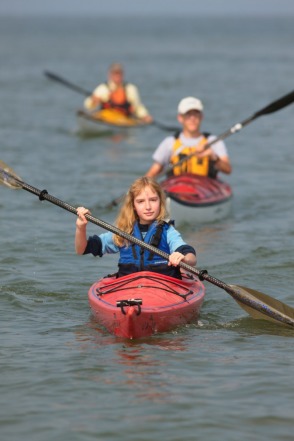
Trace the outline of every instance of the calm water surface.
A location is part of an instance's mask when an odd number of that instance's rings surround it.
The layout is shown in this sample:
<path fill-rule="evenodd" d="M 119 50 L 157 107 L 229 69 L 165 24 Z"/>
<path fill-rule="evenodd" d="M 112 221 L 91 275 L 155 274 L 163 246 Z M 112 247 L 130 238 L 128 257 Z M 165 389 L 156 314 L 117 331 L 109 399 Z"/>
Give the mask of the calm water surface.
<path fill-rule="evenodd" d="M 92 319 L 87 300 L 87 290 L 97 278 L 114 271 L 117 258 L 108 256 L 102 259 L 75 256 L 74 249 L 75 216 L 21 190 L 15 191 L 0 187 L 1 228 L 0 245 L 1 344 L 0 359 L 0 427 L 1 441 L 98 440 L 171 441 L 218 440 L 293 440 L 293 330 L 251 319 L 226 292 L 209 284 L 199 323 L 142 341 L 124 341 L 109 335 Z M 75 206 L 86 205 L 96 216 L 112 222 L 116 213 L 103 208 L 149 167 L 153 150 L 167 133 L 153 127 L 118 138 L 82 138 L 77 132 L 75 112 L 81 105 L 83 96 L 47 79 L 42 72 L 49 69 L 88 90 L 105 78 L 106 66 L 116 59 L 127 65 L 127 78 L 139 86 L 144 101 L 158 121 L 174 126 L 177 102 L 185 95 L 196 95 L 205 102 L 205 119 L 203 128 L 218 135 L 293 89 L 294 35 L 293 19 L 147 19 L 130 20 L 74 19 L 2 19 L 0 29 L 1 159 L 7 163 L 27 182 Z M 293 306 L 294 186 L 293 122 L 294 107 L 290 106 L 279 112 L 260 118 L 226 141 L 234 168 L 233 174 L 225 179 L 234 187 L 233 215 L 217 224 L 180 226 L 183 236 L 198 250 L 198 267 L 226 282 L 251 287 Z M 89 233 L 101 232 L 95 225 L 89 225 Z"/>

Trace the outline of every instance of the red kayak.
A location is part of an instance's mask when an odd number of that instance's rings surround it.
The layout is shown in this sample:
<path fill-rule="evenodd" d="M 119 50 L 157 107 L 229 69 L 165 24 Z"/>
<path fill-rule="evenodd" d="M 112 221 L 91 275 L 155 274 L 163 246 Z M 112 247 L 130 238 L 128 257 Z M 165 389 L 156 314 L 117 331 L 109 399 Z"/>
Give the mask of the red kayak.
<path fill-rule="evenodd" d="M 226 217 L 230 212 L 231 208 L 232 190 L 230 185 L 220 180 L 198 175 L 186 173 L 178 176 L 172 176 L 161 182 L 161 186 L 165 190 L 167 197 L 167 205 L 172 218 L 178 223 L 183 222 L 212 222 Z"/>
<path fill-rule="evenodd" d="M 205 294 L 205 287 L 196 277 L 183 273 L 182 280 L 156 273 L 144 271 L 118 278 L 114 276 L 101 279 L 92 285 L 88 293 L 89 303 L 95 318 L 112 334 L 119 337 L 134 339 L 150 336 L 157 333 L 168 332 L 181 325 L 197 322 L 200 310 Z"/>

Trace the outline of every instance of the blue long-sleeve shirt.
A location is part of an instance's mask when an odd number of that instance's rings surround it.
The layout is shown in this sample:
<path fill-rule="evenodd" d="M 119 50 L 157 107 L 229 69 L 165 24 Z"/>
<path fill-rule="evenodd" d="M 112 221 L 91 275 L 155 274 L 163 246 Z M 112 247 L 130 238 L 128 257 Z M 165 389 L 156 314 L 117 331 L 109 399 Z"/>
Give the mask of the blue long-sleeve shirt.
<path fill-rule="evenodd" d="M 113 241 L 113 233 L 107 232 L 100 235 L 94 235 L 89 237 L 87 245 L 84 254 L 91 254 L 102 257 L 105 254 L 109 254 L 118 253 L 120 249 Z M 196 255 L 195 249 L 191 246 L 185 243 L 180 234 L 171 224 L 167 231 L 167 239 L 170 250 L 170 254 L 176 251 L 181 253 L 185 255 L 189 253 Z M 139 224 L 140 229 L 143 237 L 148 229 L 148 225 L 143 225 Z"/>

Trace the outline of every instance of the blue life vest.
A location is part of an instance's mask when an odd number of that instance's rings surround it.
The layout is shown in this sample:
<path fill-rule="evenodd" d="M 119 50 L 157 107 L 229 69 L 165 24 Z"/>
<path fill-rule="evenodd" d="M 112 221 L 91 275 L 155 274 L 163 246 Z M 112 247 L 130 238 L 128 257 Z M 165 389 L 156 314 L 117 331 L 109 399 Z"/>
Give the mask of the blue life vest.
<path fill-rule="evenodd" d="M 144 249 L 138 245 L 134 244 L 130 244 L 127 246 L 123 246 L 120 250 L 120 258 L 118 264 L 119 268 L 118 277 L 135 272 L 142 271 L 150 271 L 162 273 L 172 277 L 181 278 L 180 270 L 179 267 L 168 266 L 168 261 L 156 254 Z M 136 238 L 156 247 L 168 254 L 170 254 L 170 250 L 167 241 L 167 231 L 170 226 L 168 223 L 155 221 L 150 226 L 143 240 L 143 238 L 137 222 L 135 223 L 132 235 Z"/>

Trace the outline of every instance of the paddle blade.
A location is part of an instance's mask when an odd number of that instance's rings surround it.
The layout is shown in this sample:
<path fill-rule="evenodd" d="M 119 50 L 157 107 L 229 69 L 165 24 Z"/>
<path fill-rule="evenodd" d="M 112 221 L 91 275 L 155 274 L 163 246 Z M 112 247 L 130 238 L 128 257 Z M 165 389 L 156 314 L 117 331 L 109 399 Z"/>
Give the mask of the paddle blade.
<path fill-rule="evenodd" d="M 117 198 L 112 200 L 105 208 L 108 209 L 110 209 L 119 205 L 123 200 L 125 196 L 126 195 L 122 195 L 118 197 Z"/>
<path fill-rule="evenodd" d="M 0 184 L 4 185 L 12 189 L 21 189 L 22 187 L 21 182 L 22 182 L 20 177 L 16 175 L 14 171 L 6 164 L 1 160 L 0 161 Z"/>
<path fill-rule="evenodd" d="M 272 322 L 279 323 L 283 323 L 288 325 L 294 327 L 294 309 L 280 301 L 258 291 L 245 287 L 238 285 L 229 285 L 232 289 L 238 292 L 238 298 L 234 298 L 242 308 L 251 316 L 256 319 L 264 319 Z"/>
<path fill-rule="evenodd" d="M 48 77 L 48 78 L 59 82 L 63 80 L 60 77 L 53 73 L 48 71 L 44 71 L 44 75 Z"/>
<path fill-rule="evenodd" d="M 48 71 L 44 71 L 44 75 L 48 77 L 50 79 L 60 83 L 73 90 L 86 96 L 90 96 L 92 93 L 93 92 L 84 89 L 79 86 L 74 84 L 67 80 L 61 77 L 60 76 Z"/>
<path fill-rule="evenodd" d="M 294 99 L 294 91 L 292 91 L 292 92 L 288 94 L 273 102 L 264 108 L 257 112 L 254 116 L 256 119 L 256 117 L 275 112 L 293 103 Z"/>

